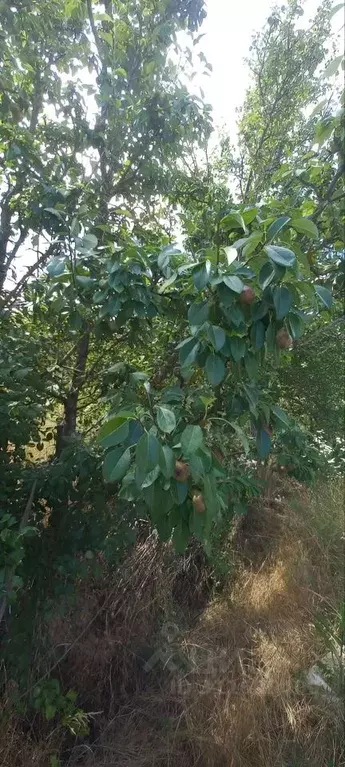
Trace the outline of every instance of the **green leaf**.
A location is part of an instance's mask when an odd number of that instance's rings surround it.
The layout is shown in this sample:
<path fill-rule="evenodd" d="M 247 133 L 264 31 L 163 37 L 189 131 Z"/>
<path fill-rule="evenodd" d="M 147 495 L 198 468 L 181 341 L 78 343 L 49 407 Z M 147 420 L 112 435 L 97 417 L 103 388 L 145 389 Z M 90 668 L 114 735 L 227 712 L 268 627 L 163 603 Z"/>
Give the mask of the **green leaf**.
<path fill-rule="evenodd" d="M 220 224 L 222 228 L 228 231 L 236 229 L 241 228 L 246 232 L 247 230 L 242 215 L 237 211 L 232 211 L 221 220 Z"/>
<path fill-rule="evenodd" d="M 226 337 L 224 329 L 218 326 L 212 325 L 208 328 L 208 337 L 212 345 L 217 352 L 223 347 L 225 343 Z"/>
<path fill-rule="evenodd" d="M 180 523 L 175 527 L 173 535 L 173 542 L 175 549 L 176 553 L 180 554 L 184 553 L 187 547 L 189 540 L 189 528 L 184 521 L 181 519 Z"/>
<path fill-rule="evenodd" d="M 277 319 L 283 319 L 289 312 L 291 308 L 292 304 L 292 296 L 289 290 L 284 286 L 280 287 L 275 287 L 273 291 L 273 299 L 276 312 Z"/>
<path fill-rule="evenodd" d="M 265 246 L 264 250 L 272 261 L 277 264 L 283 266 L 287 268 L 291 268 L 295 267 L 296 263 L 296 255 L 289 249 L 284 247 L 269 245 L 270 246 Z"/>
<path fill-rule="evenodd" d="M 165 445 L 160 447 L 159 460 L 159 464 L 162 474 L 168 479 L 174 476 L 176 460 L 175 456 L 173 452 L 169 446 Z"/>
<path fill-rule="evenodd" d="M 84 249 L 85 247 L 85 250 L 92 250 L 97 247 L 98 243 L 98 239 L 97 238 L 94 234 L 88 233 L 89 234 L 85 234 L 82 240 L 83 246 Z"/>
<path fill-rule="evenodd" d="M 261 320 L 257 322 L 253 323 L 251 330 L 251 340 L 253 345 L 255 349 L 260 349 L 264 347 L 265 337 L 265 326 Z"/>
<path fill-rule="evenodd" d="M 45 714 L 46 718 L 48 721 L 52 720 L 55 716 L 57 711 L 56 706 L 55 706 L 51 704 L 47 704 L 45 708 Z"/>
<path fill-rule="evenodd" d="M 118 362 L 113 365 L 108 369 L 105 372 L 108 374 L 120 374 L 125 372 L 127 368 L 127 366 L 125 362 Z M 119 417 L 120 416 L 115 416 L 115 418 Z"/>
<path fill-rule="evenodd" d="M 283 410 L 278 406 L 272 406 L 272 411 L 278 420 L 284 424 L 285 426 L 289 426 L 290 424 L 290 419 L 289 417 L 284 410 Z"/>
<path fill-rule="evenodd" d="M 225 252 L 227 264 L 229 265 L 234 261 L 236 260 L 238 255 L 237 252 L 236 248 L 235 248 L 231 246 L 226 246 L 228 247 L 223 247 L 223 251 Z"/>
<path fill-rule="evenodd" d="M 217 291 L 220 303 L 226 307 L 232 306 L 236 300 L 237 297 L 236 294 L 222 283 L 217 286 Z"/>
<path fill-rule="evenodd" d="M 318 228 L 312 220 L 306 217 L 302 217 L 297 219 L 293 219 L 290 226 L 296 230 L 299 233 L 307 236 L 312 239 L 317 239 L 319 236 Z"/>
<path fill-rule="evenodd" d="M 259 210 L 257 207 L 253 207 L 246 210 L 245 209 L 242 213 L 245 224 L 247 225 L 253 222 L 257 216 Z"/>
<path fill-rule="evenodd" d="M 78 275 L 76 275 L 76 281 L 80 286 L 85 288 L 89 288 L 97 284 L 96 280 L 88 276 Z"/>
<path fill-rule="evenodd" d="M 109 32 L 107 32 L 103 30 L 99 30 L 98 34 L 104 41 L 108 43 L 109 47 L 113 45 L 113 35 Z"/>
<path fill-rule="evenodd" d="M 245 369 L 247 374 L 250 379 L 254 379 L 258 376 L 259 370 L 258 362 L 257 361 L 256 357 L 252 354 L 248 354 L 247 356 L 246 354 L 244 361 Z"/>
<path fill-rule="evenodd" d="M 204 302 L 199 304 L 195 303 L 191 305 L 188 311 L 188 319 L 191 325 L 196 326 L 204 324 L 207 320 L 209 315 L 209 306 L 208 302 Z"/>
<path fill-rule="evenodd" d="M 205 463 L 203 459 L 203 454 L 201 450 L 196 453 L 190 456 L 189 458 L 193 481 L 199 483 L 201 478 L 204 476 L 206 472 Z"/>
<path fill-rule="evenodd" d="M 178 275 L 175 271 L 159 288 L 158 293 L 161 294 L 172 284 L 176 281 Z"/>
<path fill-rule="evenodd" d="M 107 453 L 103 465 L 103 474 L 105 481 L 111 483 L 120 481 L 126 474 L 130 465 L 131 459 L 131 455 L 128 447 L 124 452 L 121 450 L 112 450 Z"/>
<path fill-rule="evenodd" d="M 252 318 L 254 322 L 259 320 L 266 316 L 269 310 L 269 306 L 267 302 L 264 300 L 260 301 L 258 301 L 254 304 L 252 306 Z"/>
<path fill-rule="evenodd" d="M 315 292 L 322 302 L 327 309 L 331 309 L 333 301 L 331 292 L 326 288 L 325 287 L 320 285 L 316 285 L 315 288 Z"/>
<path fill-rule="evenodd" d="M 181 366 L 187 368 L 191 366 L 196 360 L 199 350 L 200 346 L 200 342 L 195 340 L 195 338 L 187 339 L 180 347 L 179 355 Z"/>
<path fill-rule="evenodd" d="M 219 385 L 225 376 L 226 370 L 225 365 L 223 361 L 218 355 L 214 354 L 210 354 L 207 358 L 205 368 L 206 373 L 209 383 L 213 386 Z"/>
<path fill-rule="evenodd" d="M 315 133 L 315 139 L 319 146 L 319 148 L 329 139 L 333 132 L 336 124 L 334 119 L 328 117 L 318 122 Z"/>
<path fill-rule="evenodd" d="M 216 480 L 213 473 L 210 473 L 205 476 L 204 481 L 204 497 L 207 511 L 210 516 L 210 519 L 214 519 L 217 515 L 219 511 L 219 505 Z"/>
<path fill-rule="evenodd" d="M 242 292 L 244 288 L 244 284 L 240 278 L 236 276 L 224 276 L 223 279 L 224 284 L 234 292 L 238 294 L 242 293 Z"/>
<path fill-rule="evenodd" d="M 284 229 L 291 220 L 289 216 L 284 216 L 279 218 L 271 224 L 267 232 L 267 241 L 272 241 L 277 235 L 280 231 Z"/>
<path fill-rule="evenodd" d="M 176 427 L 176 418 L 174 413 L 171 409 L 161 406 L 157 406 L 157 422 L 160 429 L 165 433 L 170 434 Z"/>
<path fill-rule="evenodd" d="M 173 245 L 169 244 L 163 248 L 158 257 L 157 262 L 158 266 L 162 271 L 165 276 L 170 277 L 169 270 L 171 257 L 174 255 L 180 254 L 180 251 Z"/>
<path fill-rule="evenodd" d="M 340 66 L 344 58 L 344 54 L 342 54 L 331 60 L 331 61 L 326 68 L 324 72 L 324 77 L 331 77 L 335 75 L 337 73 Z"/>
<path fill-rule="evenodd" d="M 99 432 L 98 436 L 98 440 L 103 447 L 110 446 L 103 443 L 110 435 L 112 439 L 111 445 L 119 444 L 127 438 L 129 433 L 129 419 L 125 417 L 115 416 L 116 417 L 111 417 L 104 423 Z"/>
<path fill-rule="evenodd" d="M 310 114 L 310 119 L 319 113 L 321 113 L 324 109 L 324 108 L 328 103 L 328 99 L 326 98 L 324 99 L 322 99 L 314 108 Z"/>
<path fill-rule="evenodd" d="M 237 249 L 238 250 L 239 250 L 245 246 L 248 242 L 250 238 L 248 237 L 243 237 L 241 238 L 240 238 L 233 243 L 232 247 Z"/>
<path fill-rule="evenodd" d="M 171 516 L 166 514 L 161 516 L 155 521 L 155 525 L 160 539 L 164 542 L 166 542 L 170 539 L 173 527 Z"/>
<path fill-rule="evenodd" d="M 176 386 L 167 389 L 163 391 L 161 400 L 168 403 L 174 402 L 181 403 L 185 396 L 183 391 L 180 387 Z"/>
<path fill-rule="evenodd" d="M 193 279 L 195 287 L 198 291 L 202 291 L 206 286 L 210 280 L 211 272 L 211 263 L 208 259 L 200 268 L 196 269 L 193 273 Z"/>
<path fill-rule="evenodd" d="M 152 432 L 143 434 L 136 447 L 136 465 L 141 475 L 145 475 L 153 469 L 159 463 L 160 445 L 156 437 Z"/>
<path fill-rule="evenodd" d="M 238 329 L 242 328 L 244 333 L 246 329 L 245 318 L 243 311 L 240 307 L 235 305 L 236 306 L 230 306 L 229 308 L 223 309 L 223 311 L 229 323 L 233 325 Z"/>
<path fill-rule="evenodd" d="M 266 342 L 268 351 L 273 352 L 275 352 L 277 345 L 276 337 L 278 328 L 275 322 L 273 321 L 272 320 L 268 326 L 266 333 Z"/>
<path fill-rule="evenodd" d="M 230 340 L 230 347 L 232 356 L 235 362 L 239 362 L 245 355 L 246 351 L 246 344 L 244 339 L 239 337 L 230 337 L 229 342 Z"/>
<path fill-rule="evenodd" d="M 155 481 L 159 475 L 160 473 L 160 467 L 158 463 L 145 477 L 141 484 L 141 489 L 143 490 L 151 486 Z"/>
<path fill-rule="evenodd" d="M 247 238 L 247 242 L 244 247 L 242 253 L 243 256 L 246 260 L 254 252 L 258 245 L 262 241 L 263 233 L 258 231 L 253 233 Z"/>
<path fill-rule="evenodd" d="M 47 207 L 43 210 L 50 213 L 60 220 L 63 223 L 65 223 L 65 220 L 61 212 L 58 210 L 52 207 Z"/>
<path fill-rule="evenodd" d="M 130 377 L 134 383 L 138 383 L 139 384 L 143 382 L 148 380 L 148 376 L 147 374 L 140 371 L 135 371 L 133 372 L 132 372 Z"/>
<path fill-rule="evenodd" d="M 49 263 L 47 267 L 47 271 L 50 277 L 57 277 L 64 273 L 65 269 L 65 260 L 61 259 L 62 258 L 54 257 Z"/>
<path fill-rule="evenodd" d="M 188 425 L 182 433 L 181 438 L 181 447 L 184 455 L 187 456 L 194 454 L 203 444 L 203 433 L 201 427 L 198 425 Z"/>
<path fill-rule="evenodd" d="M 259 429 L 257 436 L 257 448 L 259 456 L 261 460 L 265 460 L 268 456 L 270 452 L 271 448 L 271 438 L 268 432 L 264 429 Z"/>
<path fill-rule="evenodd" d="M 340 10 L 344 10 L 345 7 L 344 2 L 342 2 L 330 9 L 329 18 L 331 18 Z"/>
<path fill-rule="evenodd" d="M 301 293 L 308 299 L 308 303 L 314 308 L 317 308 L 317 302 L 315 293 L 315 289 L 314 285 L 308 282 L 302 281 L 300 280 L 298 284 L 298 288 Z"/>
<path fill-rule="evenodd" d="M 275 273 L 274 266 L 270 262 L 266 262 L 262 267 L 259 274 L 259 282 L 260 286 L 264 291 L 268 287 L 275 278 Z"/>
<path fill-rule="evenodd" d="M 304 328 L 304 322 L 298 314 L 291 312 L 287 317 L 289 329 L 291 335 L 294 340 L 298 339 L 302 336 Z"/>
<path fill-rule="evenodd" d="M 122 303 L 121 299 L 117 298 L 113 298 L 108 302 L 107 307 L 107 312 L 111 317 L 115 317 L 118 313 L 121 308 L 122 304 Z"/>
<path fill-rule="evenodd" d="M 188 483 L 175 482 L 175 487 L 173 488 L 172 489 L 178 505 L 183 505 L 187 498 L 188 492 Z"/>

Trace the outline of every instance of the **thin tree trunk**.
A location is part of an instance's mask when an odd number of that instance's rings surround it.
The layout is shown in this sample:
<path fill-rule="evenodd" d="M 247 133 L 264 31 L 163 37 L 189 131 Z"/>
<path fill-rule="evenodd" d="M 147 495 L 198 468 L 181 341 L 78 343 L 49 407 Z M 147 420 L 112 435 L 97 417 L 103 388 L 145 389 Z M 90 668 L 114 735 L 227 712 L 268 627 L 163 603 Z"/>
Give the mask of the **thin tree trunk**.
<path fill-rule="evenodd" d="M 80 392 L 84 383 L 89 350 L 90 336 L 90 332 L 88 328 L 81 337 L 77 349 L 77 357 L 70 390 L 64 402 L 64 422 L 58 426 L 56 444 L 56 457 L 59 457 L 65 440 L 75 436 L 77 431 L 78 401 Z"/>

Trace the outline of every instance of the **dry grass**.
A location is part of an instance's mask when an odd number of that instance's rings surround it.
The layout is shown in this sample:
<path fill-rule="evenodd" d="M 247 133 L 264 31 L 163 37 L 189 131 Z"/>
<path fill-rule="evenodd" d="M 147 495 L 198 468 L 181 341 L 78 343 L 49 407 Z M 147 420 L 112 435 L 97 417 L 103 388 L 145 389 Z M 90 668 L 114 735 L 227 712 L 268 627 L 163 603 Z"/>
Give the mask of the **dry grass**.
<path fill-rule="evenodd" d="M 72 648 L 60 669 L 61 677 L 76 689 L 86 710 L 98 711 L 89 743 L 78 744 L 68 751 L 63 763 L 71 767 L 171 767 L 297 767 L 340 767 L 345 764 L 345 748 L 342 740 L 343 708 L 340 701 L 309 690 L 305 680 L 306 672 L 327 650 L 324 636 L 314 628 L 319 615 L 327 616 L 331 626 L 344 594 L 343 567 L 343 487 L 336 483 L 309 492 L 296 483 L 276 479 L 265 502 L 254 508 L 233 543 L 237 575 L 220 594 L 204 605 L 209 589 L 209 573 L 199 551 L 177 562 L 168 548 L 159 545 L 153 537 L 139 545 L 122 570 L 120 578 L 81 593 L 81 610 L 54 625 L 54 642 Z M 27 755 L 26 760 L 1 762 L 8 767 L 49 767 L 46 745 L 42 757 Z M 159 648 L 158 663 L 144 665 Z"/>

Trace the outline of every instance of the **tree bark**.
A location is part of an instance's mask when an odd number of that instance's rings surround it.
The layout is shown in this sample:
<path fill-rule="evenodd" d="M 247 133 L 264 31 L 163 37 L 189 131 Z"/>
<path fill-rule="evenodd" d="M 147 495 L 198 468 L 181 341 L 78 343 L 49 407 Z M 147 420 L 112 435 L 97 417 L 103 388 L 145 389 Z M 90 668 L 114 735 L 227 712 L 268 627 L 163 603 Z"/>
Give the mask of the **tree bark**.
<path fill-rule="evenodd" d="M 88 328 L 80 338 L 77 350 L 77 356 L 76 363 L 72 378 L 71 388 L 64 402 L 64 422 L 57 427 L 56 450 L 56 457 L 59 457 L 64 446 L 65 440 L 76 436 L 77 430 L 78 401 L 80 392 L 85 381 L 86 369 L 89 351 L 90 335 Z"/>

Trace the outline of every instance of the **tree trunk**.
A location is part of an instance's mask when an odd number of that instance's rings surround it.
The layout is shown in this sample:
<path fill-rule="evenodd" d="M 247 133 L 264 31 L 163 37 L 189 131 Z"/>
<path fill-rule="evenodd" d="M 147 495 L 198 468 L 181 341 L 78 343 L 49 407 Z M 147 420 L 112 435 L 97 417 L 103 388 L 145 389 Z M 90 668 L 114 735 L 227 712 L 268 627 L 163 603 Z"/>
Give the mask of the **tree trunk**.
<path fill-rule="evenodd" d="M 64 445 L 66 439 L 76 436 L 76 431 L 78 411 L 78 403 L 79 395 L 85 381 L 86 368 L 89 350 L 90 336 L 90 332 L 88 328 L 80 338 L 77 350 L 77 356 L 75 368 L 73 373 L 71 387 L 69 393 L 66 398 L 64 404 L 64 422 L 57 427 L 56 451 L 56 457 L 59 457 Z"/>

